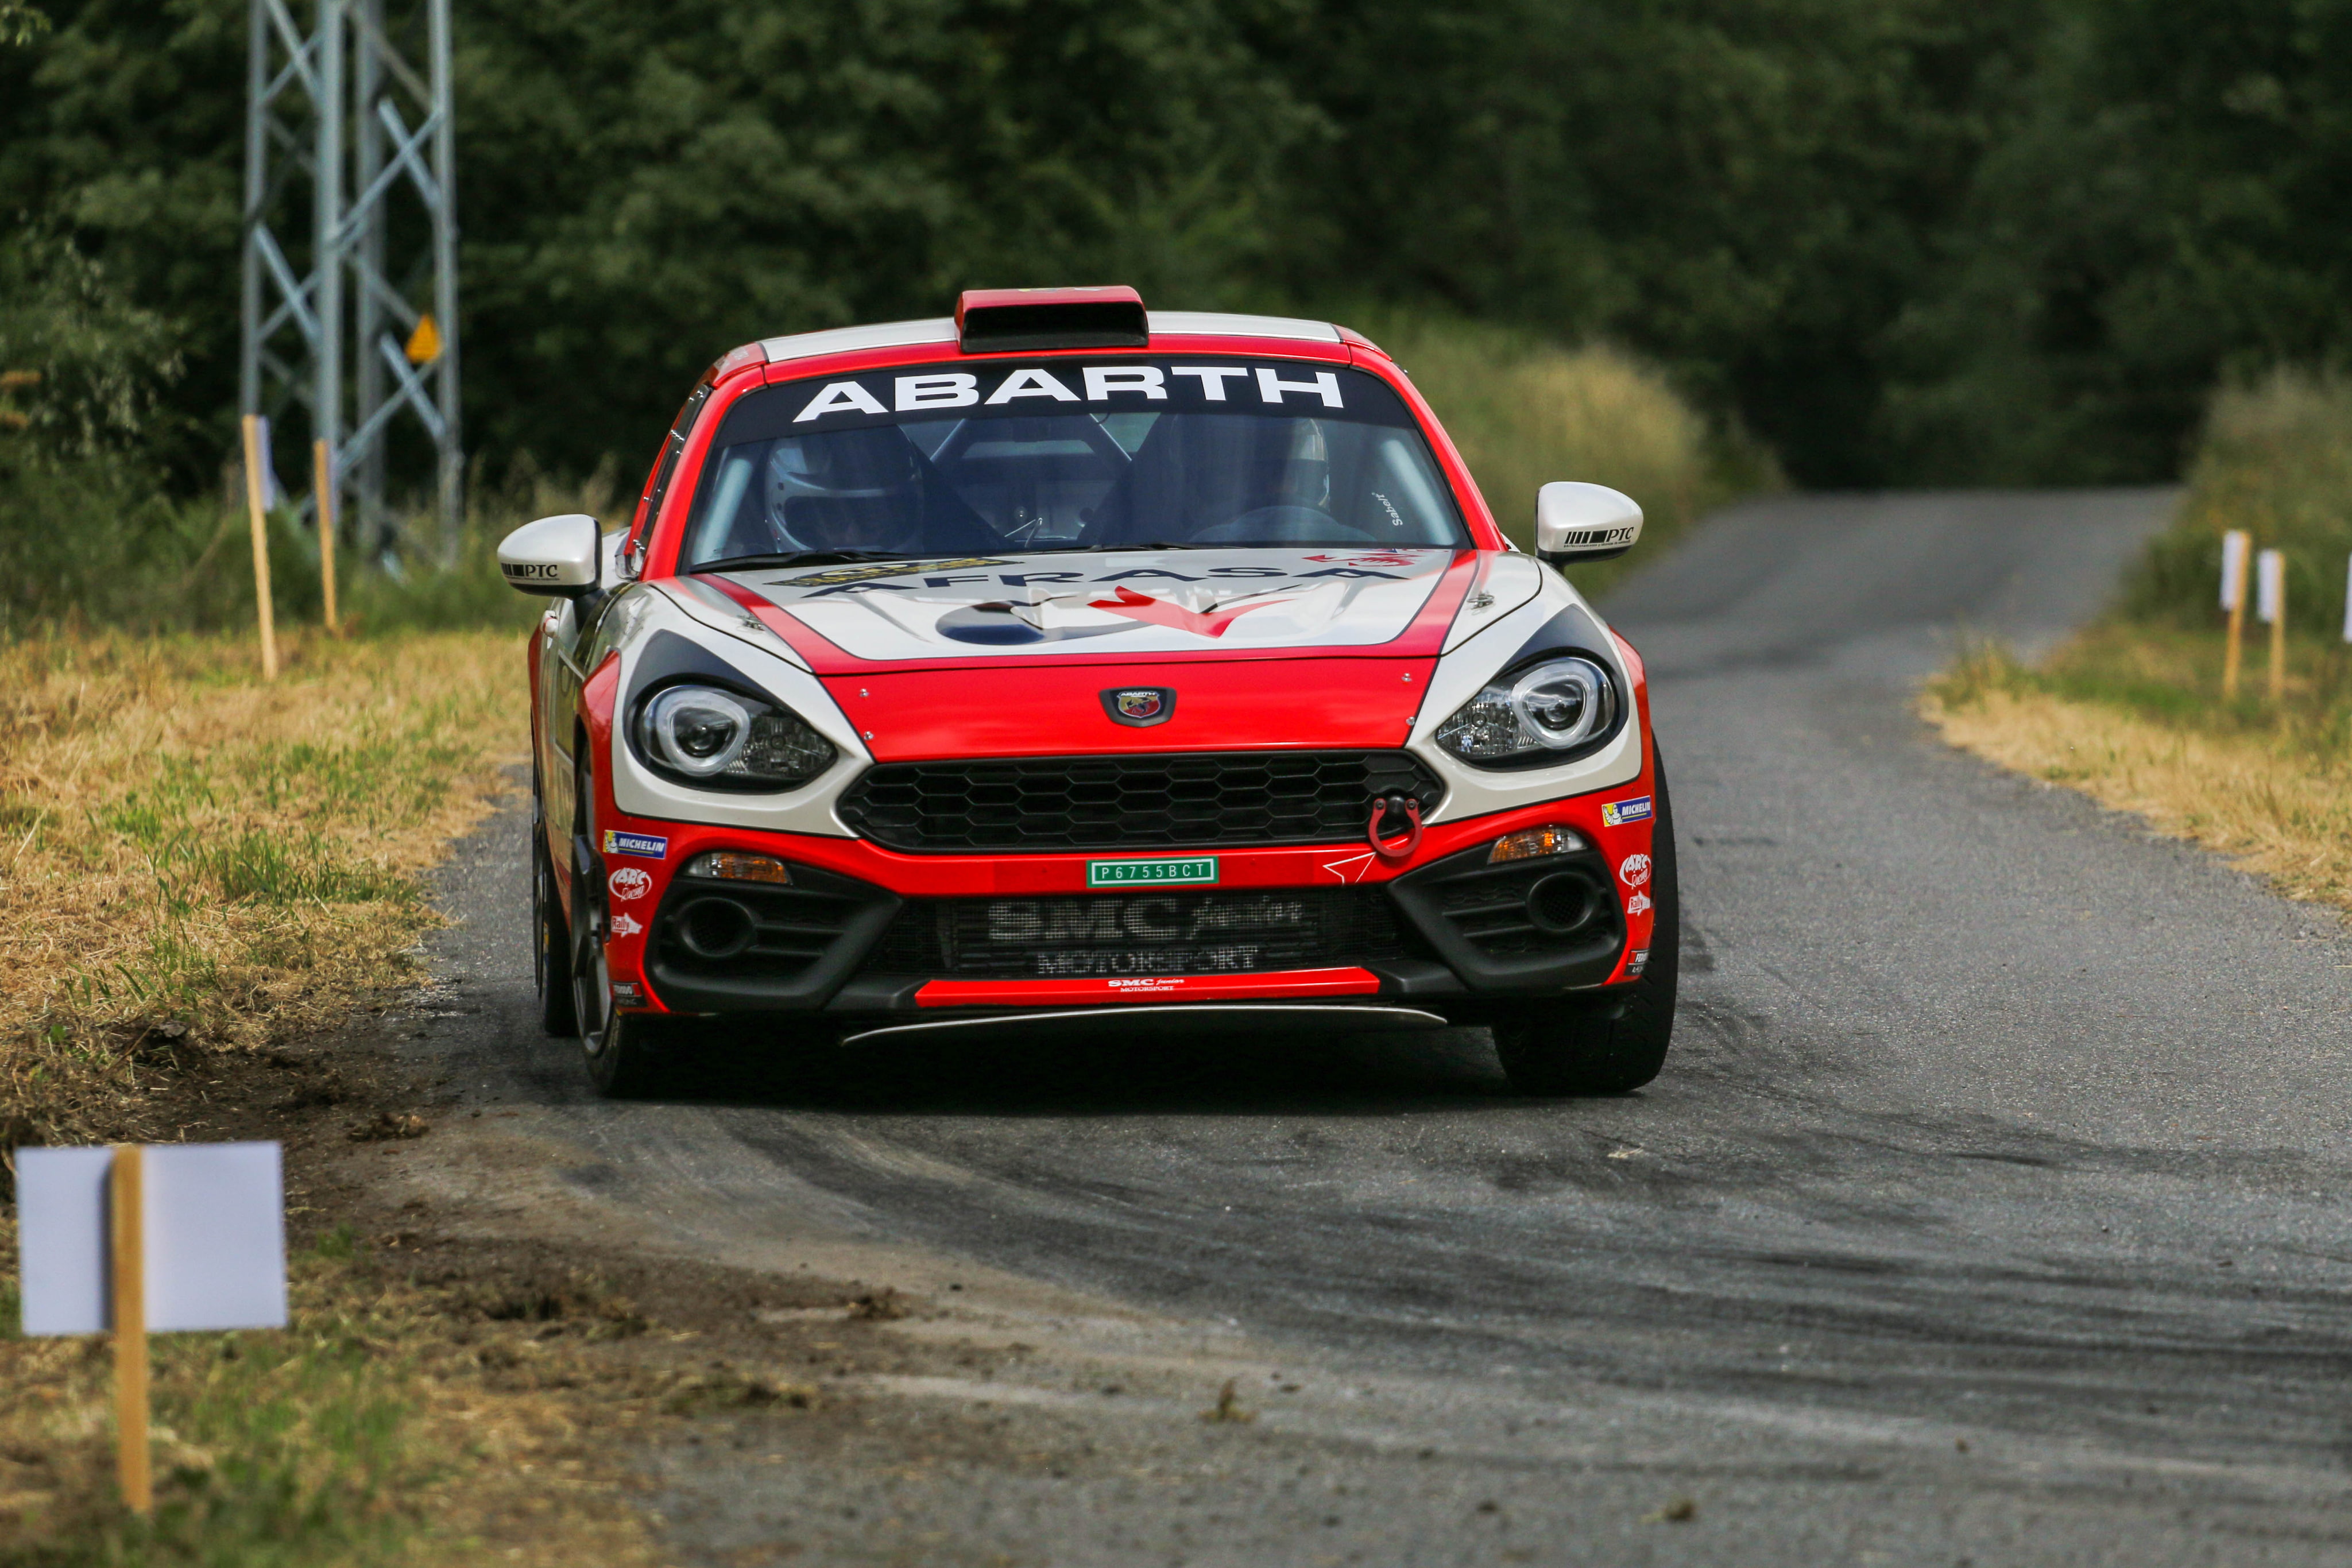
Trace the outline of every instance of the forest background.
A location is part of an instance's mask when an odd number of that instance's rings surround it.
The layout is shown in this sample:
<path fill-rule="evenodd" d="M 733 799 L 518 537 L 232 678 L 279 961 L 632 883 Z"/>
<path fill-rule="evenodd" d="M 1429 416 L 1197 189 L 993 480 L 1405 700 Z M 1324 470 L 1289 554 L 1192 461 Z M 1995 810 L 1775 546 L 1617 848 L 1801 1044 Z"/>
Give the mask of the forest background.
<path fill-rule="evenodd" d="M 1769 450 L 1795 483 L 1815 486 L 2156 480 L 2174 476 L 2213 386 L 2281 364 L 2328 367 L 2352 340 L 2352 0 L 767 0 L 763 1 L 457 0 L 456 18 L 467 444 L 490 465 L 583 476 L 615 457 L 629 478 L 699 367 L 735 341 L 852 321 L 940 313 L 961 287 L 1127 280 L 1158 306 L 1296 310 L 1369 328 L 1444 319 L 1569 346 L 1603 342 L 1655 370 L 1719 432 Z M 38 365 L 43 379 L 0 389 L 0 426 L 103 464 L 81 476 L 122 517 L 161 497 L 216 497 L 232 451 L 247 0 L 0 0 L 0 371 Z M 37 489 L 21 441 L 11 497 Z"/>

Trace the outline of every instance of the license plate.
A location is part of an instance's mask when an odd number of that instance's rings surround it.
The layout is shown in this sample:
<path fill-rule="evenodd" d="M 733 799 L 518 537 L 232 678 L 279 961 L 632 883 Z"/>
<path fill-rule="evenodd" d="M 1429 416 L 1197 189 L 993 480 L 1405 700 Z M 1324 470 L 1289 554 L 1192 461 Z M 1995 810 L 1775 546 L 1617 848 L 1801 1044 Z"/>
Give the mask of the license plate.
<path fill-rule="evenodd" d="M 1213 884 L 1218 881 L 1218 862 L 1213 857 L 1203 857 L 1088 861 L 1087 868 L 1088 888 L 1182 884 Z"/>

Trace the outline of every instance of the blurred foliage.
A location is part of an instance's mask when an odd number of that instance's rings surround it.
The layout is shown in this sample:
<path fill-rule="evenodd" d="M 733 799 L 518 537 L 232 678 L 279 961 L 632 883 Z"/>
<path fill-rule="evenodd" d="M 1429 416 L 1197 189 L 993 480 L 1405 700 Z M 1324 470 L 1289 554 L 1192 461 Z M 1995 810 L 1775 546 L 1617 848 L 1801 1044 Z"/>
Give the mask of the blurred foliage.
<path fill-rule="evenodd" d="M 1570 575 L 1587 591 L 1595 591 L 1703 513 L 1738 496 L 1785 485 L 1771 455 L 1733 425 L 1709 423 L 1657 367 L 1611 345 L 1563 350 L 1539 334 L 1425 316 L 1376 311 L 1349 318 L 1402 363 L 1462 452 L 1499 525 L 1524 548 L 1531 548 L 1536 492 L 1547 481 L 1577 479 L 1611 486 L 1629 495 L 1643 507 L 1645 549 L 1623 559 L 1575 569 Z"/>
<path fill-rule="evenodd" d="M 2347 561 L 2352 559 L 2352 382 L 2338 374 L 2281 368 L 2250 382 L 2225 384 L 2211 401 L 2189 467 L 2188 490 L 2173 526 L 2156 540 L 2128 585 L 2124 610 L 2132 619 L 2192 630 L 2217 623 L 2222 533 L 2234 528 L 2249 531 L 2256 549 L 2277 548 L 2285 555 L 2289 632 L 2336 644 L 2345 623 Z"/>
<path fill-rule="evenodd" d="M 2105 480 L 2174 475 L 2210 386 L 2284 362 L 2334 364 L 2352 340 L 2352 249 L 2334 218 L 2352 152 L 2352 0 L 2258 6 L 2196 0 L 786 0 L 766 6 L 470 0 L 457 15 L 468 433 L 476 450 L 583 474 L 612 452 L 635 464 L 701 365 L 751 337 L 941 311 L 962 286 L 1126 279 L 1165 307 L 1257 307 L 1329 316 L 1335 299 L 1479 321 L 1555 346 L 1616 343 L 1667 376 L 1716 431 L 1747 430 L 1806 485 Z M 184 358 L 144 440 L 179 497 L 207 491 L 232 446 L 246 6 L 240 0 L 43 0 L 47 23 L 13 0 L 0 15 L 0 215 L 69 240 Z"/>

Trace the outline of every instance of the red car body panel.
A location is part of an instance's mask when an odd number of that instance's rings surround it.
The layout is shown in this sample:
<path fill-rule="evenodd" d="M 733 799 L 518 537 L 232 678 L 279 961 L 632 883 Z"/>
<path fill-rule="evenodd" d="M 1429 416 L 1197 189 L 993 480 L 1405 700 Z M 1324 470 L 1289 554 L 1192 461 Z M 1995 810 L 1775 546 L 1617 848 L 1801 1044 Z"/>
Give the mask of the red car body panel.
<path fill-rule="evenodd" d="M 1279 663 L 1208 659 L 1181 665 L 1181 692 L 1168 720 L 1144 728 L 1114 722 L 1098 698 L 1104 690 L 1176 680 L 1169 664 L 1129 659 L 1074 664 L 1056 662 L 998 667 L 970 663 L 958 667 L 829 677 L 824 683 L 879 762 L 955 758 L 1346 747 L 1375 742 L 1400 745 L 1409 737 L 1434 659 L 1292 658 Z"/>

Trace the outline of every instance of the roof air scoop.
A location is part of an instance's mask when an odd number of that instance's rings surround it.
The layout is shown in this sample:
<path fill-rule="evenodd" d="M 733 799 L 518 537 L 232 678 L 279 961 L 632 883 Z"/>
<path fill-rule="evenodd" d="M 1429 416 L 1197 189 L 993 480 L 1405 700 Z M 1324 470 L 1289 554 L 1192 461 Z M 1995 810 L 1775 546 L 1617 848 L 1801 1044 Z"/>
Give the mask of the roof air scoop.
<path fill-rule="evenodd" d="M 955 312 L 961 350 L 967 353 L 1008 352 L 1098 348 L 1138 349 L 1149 347 L 1149 322 L 1140 295 L 1130 287 L 966 290 L 960 296 Z"/>

